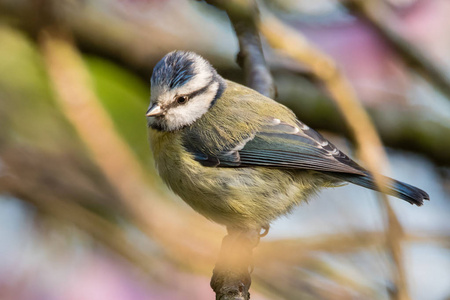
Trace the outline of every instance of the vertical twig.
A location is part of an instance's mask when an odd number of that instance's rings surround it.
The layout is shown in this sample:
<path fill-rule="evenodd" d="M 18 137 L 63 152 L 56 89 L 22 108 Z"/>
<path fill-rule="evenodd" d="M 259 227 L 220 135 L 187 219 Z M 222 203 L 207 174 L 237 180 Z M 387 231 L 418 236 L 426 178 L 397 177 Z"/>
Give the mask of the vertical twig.
<path fill-rule="evenodd" d="M 251 283 L 250 269 L 252 258 L 252 250 L 256 247 L 259 242 L 260 236 L 258 230 L 251 229 L 247 230 L 239 229 L 232 229 L 228 228 L 228 235 L 224 237 L 218 259 L 211 280 L 211 286 L 216 294 L 216 299 L 225 300 L 245 300 L 250 298 L 249 290 Z"/>
<path fill-rule="evenodd" d="M 374 175 L 376 182 L 381 183 L 383 179 L 379 172 L 383 167 L 387 166 L 387 160 L 382 145 L 381 141 L 367 113 L 358 99 L 350 83 L 339 70 L 333 60 L 312 45 L 302 36 L 298 32 L 294 31 L 283 24 L 274 17 L 267 16 L 260 24 L 260 30 L 272 47 L 281 50 L 290 57 L 308 67 L 315 76 L 322 82 L 324 86 L 338 106 L 343 116 L 350 128 L 358 145 L 359 156 L 369 170 Z M 379 187 L 383 187 L 383 184 L 378 184 Z"/>
<path fill-rule="evenodd" d="M 404 233 L 403 228 L 393 210 L 385 195 L 383 195 L 383 200 L 380 204 L 387 220 L 387 229 L 385 229 L 385 243 L 389 257 L 392 260 L 390 265 L 394 287 L 387 287 L 392 300 L 409 300 L 410 298 L 408 292 L 403 262 L 401 245 L 404 238 Z"/>
<path fill-rule="evenodd" d="M 260 29 L 270 45 L 283 51 L 291 57 L 310 68 L 313 74 L 322 81 L 325 87 L 337 104 L 352 131 L 359 148 L 359 156 L 374 177 L 379 190 L 383 192 L 383 179 L 380 175 L 380 170 L 387 165 L 387 160 L 379 137 L 367 113 L 357 98 L 349 82 L 339 71 L 337 67 L 329 57 L 313 46 L 302 36 L 287 27 L 273 17 L 269 17 L 260 24 Z M 409 300 L 404 272 L 401 261 L 401 236 L 402 228 L 385 195 L 382 195 L 381 205 L 387 216 L 388 223 L 386 237 L 388 250 L 394 264 L 393 270 L 395 287 L 392 294 L 397 300 Z"/>
<path fill-rule="evenodd" d="M 388 13 L 383 7 L 382 1 L 360 0 L 347 0 L 342 2 L 343 5 L 356 15 L 367 22 L 386 42 L 391 47 L 393 48 L 406 65 L 407 65 L 420 74 L 446 96 L 450 101 L 450 79 L 440 70 L 438 66 L 429 59 L 418 49 L 397 33 L 389 28 L 381 18 L 381 14 L 376 12 L 382 9 L 384 14 Z"/>
<path fill-rule="evenodd" d="M 209 225 L 205 225 L 186 215 L 187 222 L 195 223 L 197 228 L 202 228 L 202 235 L 193 236 L 189 243 L 178 237 L 184 235 L 185 226 L 176 221 L 181 217 L 175 214 L 173 207 L 165 205 L 158 194 L 150 188 L 143 167 L 138 162 L 126 142 L 117 134 L 112 121 L 95 94 L 89 73 L 86 68 L 80 54 L 72 43 L 70 34 L 62 33 L 57 27 L 41 31 L 40 39 L 45 65 L 55 94 L 55 98 L 63 114 L 74 128 L 95 163 L 118 193 L 126 208 L 132 222 L 148 235 L 162 244 L 169 255 L 180 263 L 190 264 L 189 260 L 185 260 L 186 254 L 198 263 L 210 258 L 203 253 L 213 253 L 215 246 L 214 240 L 216 235 Z M 196 250 L 199 243 L 207 250 L 201 253 Z"/>
<path fill-rule="evenodd" d="M 259 11 L 255 0 L 235 0 L 231 1 L 211 0 L 206 0 L 206 2 L 226 11 L 237 35 L 240 49 L 237 59 L 238 64 L 244 69 L 246 84 L 250 87 L 264 95 L 271 98 L 275 98 L 276 94 L 276 90 L 273 78 L 267 66 L 262 49 L 261 42 L 257 25 L 259 21 Z M 251 278 L 249 270 L 251 263 L 251 259 L 253 248 L 258 244 L 260 236 L 260 229 L 232 229 L 228 228 L 228 235 L 224 237 L 219 257 L 215 267 L 211 281 L 211 286 L 216 294 L 216 299 L 242 299 L 242 300 L 250 298 L 249 290 L 251 282 Z"/>
<path fill-rule="evenodd" d="M 256 24 L 259 22 L 259 11 L 255 0 L 234 0 L 230 1 L 210 0 L 205 1 L 210 4 L 226 11 L 235 31 L 239 44 L 240 50 L 237 57 L 237 61 L 240 66 L 244 70 L 246 85 L 266 96 L 270 98 L 275 98 L 276 94 L 276 89 L 273 78 L 267 66 L 262 49 L 261 42 L 258 29 Z"/>
<path fill-rule="evenodd" d="M 382 13 L 386 16 L 389 12 L 382 2 L 369 0 L 347 0 L 342 2 L 344 6 L 357 16 L 372 26 L 375 30 L 399 56 L 405 64 L 420 74 L 440 91 L 450 100 L 450 79 L 440 71 L 438 67 L 419 50 L 394 31 L 389 28 L 381 18 Z M 392 299 L 401 300 L 405 300 L 410 299 L 408 292 L 406 278 L 403 265 L 401 243 L 404 236 L 403 228 L 384 194 L 383 200 L 380 204 L 387 220 L 386 245 L 390 259 L 392 260 L 392 274 L 395 286 L 394 289 L 389 290 Z"/>

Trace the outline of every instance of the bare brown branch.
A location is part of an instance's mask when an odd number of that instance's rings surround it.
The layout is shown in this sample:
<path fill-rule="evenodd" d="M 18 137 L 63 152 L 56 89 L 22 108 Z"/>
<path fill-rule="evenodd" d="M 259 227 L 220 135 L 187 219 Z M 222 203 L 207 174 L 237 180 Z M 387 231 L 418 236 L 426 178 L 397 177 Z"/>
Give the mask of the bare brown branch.
<path fill-rule="evenodd" d="M 300 63 L 310 68 L 312 72 L 324 85 L 337 105 L 352 131 L 358 146 L 360 159 L 365 163 L 368 170 L 374 175 L 375 181 L 381 192 L 385 184 L 380 172 L 387 167 L 387 159 L 380 139 L 367 113 L 357 98 L 350 84 L 330 58 L 312 45 L 299 33 L 292 30 L 273 17 L 267 17 L 260 25 L 260 29 L 271 46 L 279 49 Z M 383 193 L 381 202 L 382 209 L 386 212 L 388 223 L 386 234 L 386 240 L 388 251 L 393 261 L 393 272 L 396 299 L 405 300 L 409 299 L 407 291 L 403 266 L 401 260 L 401 237 L 402 228 L 385 195 Z"/>
<path fill-rule="evenodd" d="M 231 1 L 207 0 L 206 2 L 219 8 L 224 9 L 227 13 L 236 33 L 239 43 L 240 50 L 237 57 L 237 61 L 240 66 L 244 70 L 246 83 L 248 86 L 266 96 L 273 99 L 276 97 L 276 88 L 270 71 L 267 66 L 264 56 L 258 29 L 256 25 L 259 21 L 259 11 L 256 2 L 252 0 L 239 1 L 235 0 Z"/>
<path fill-rule="evenodd" d="M 265 61 L 258 30 L 256 24 L 259 20 L 259 12 L 255 0 L 235 1 L 206 0 L 206 2 L 219 8 L 224 9 L 227 13 L 238 38 L 240 50 L 237 57 L 238 64 L 243 68 L 247 85 L 255 90 L 268 97 L 275 98 L 276 91 L 273 79 Z M 250 295 L 248 291 L 250 287 L 251 281 L 249 270 L 253 248 L 259 243 L 259 231 L 254 229 L 245 230 L 243 229 L 229 229 L 229 233 L 223 240 L 221 250 L 211 281 L 211 286 L 216 293 L 216 299 L 249 299 Z"/>
<path fill-rule="evenodd" d="M 382 182 L 383 179 L 379 176 L 381 170 L 387 166 L 387 160 L 379 137 L 367 113 L 357 98 L 352 86 L 339 70 L 334 62 L 328 56 L 312 45 L 299 33 L 292 30 L 273 17 L 267 17 L 260 24 L 260 29 L 270 45 L 275 48 L 280 50 L 300 63 L 308 67 L 315 76 L 322 82 L 334 101 L 335 101 L 351 130 L 358 145 L 359 155 L 366 166 L 374 175 L 377 182 Z"/>
<path fill-rule="evenodd" d="M 349 0 L 341 2 L 352 12 L 360 17 L 373 27 L 377 32 L 396 52 L 405 64 L 420 74 L 446 96 L 450 101 L 450 78 L 443 73 L 437 65 L 433 62 L 416 47 L 386 25 L 383 21 L 379 12 L 382 11 L 385 15 L 389 12 L 383 7 L 383 1 L 362 0 Z"/>
<path fill-rule="evenodd" d="M 216 294 L 216 299 L 227 300 L 244 300 L 250 298 L 249 290 L 251 283 L 251 277 L 249 267 L 252 260 L 252 252 L 259 242 L 259 231 L 252 229 L 247 230 L 239 229 L 229 229 L 228 235 L 223 239 L 219 257 L 211 279 L 211 286 Z"/>
<path fill-rule="evenodd" d="M 183 265 L 195 261 L 191 268 L 205 268 L 212 264 L 219 231 L 193 217 L 180 211 L 164 202 L 151 186 L 147 179 L 144 171 L 134 155 L 116 131 L 112 122 L 93 91 L 89 75 L 77 50 L 66 36 L 49 29 L 42 34 L 41 40 L 44 57 L 56 97 L 63 113 L 74 127 L 92 158 L 113 187 L 114 187 L 127 208 L 137 226 L 149 236 L 161 243 L 169 256 Z M 180 222 L 180 213 L 184 216 L 184 221 L 201 230 L 202 235 L 196 235 Z M 190 242 L 179 238 L 180 236 L 190 236 Z M 185 260 L 187 253 L 193 260 Z M 204 248 L 199 251 L 198 244 Z"/>
<path fill-rule="evenodd" d="M 242 1 L 238 0 L 231 1 L 207 0 L 206 2 L 226 11 L 237 35 L 240 49 L 237 58 L 238 63 L 244 71 L 245 75 L 246 84 L 250 87 L 264 95 L 271 98 L 275 98 L 276 94 L 276 90 L 273 78 L 267 66 L 262 49 L 261 42 L 258 29 L 256 24 L 259 22 L 259 11 L 255 0 L 246 0 Z M 252 251 L 259 241 L 259 230 L 251 229 L 229 229 L 229 234 L 223 238 L 221 250 L 211 281 L 211 286 L 216 294 L 216 299 L 221 299 L 225 300 L 230 299 L 250 299 L 249 291 L 251 280 L 249 269 L 251 262 Z"/>
<path fill-rule="evenodd" d="M 42 213 L 76 226 L 113 251 L 128 260 L 147 274 L 153 276 L 158 276 L 156 270 L 161 268 L 162 262 L 154 259 L 150 253 L 144 253 L 133 246 L 122 228 L 113 222 L 111 217 L 106 214 L 105 209 L 103 209 L 104 218 L 84 207 L 87 203 L 80 202 L 80 198 L 92 200 L 89 207 L 93 207 L 93 201 L 106 198 L 112 203 L 115 198 L 114 194 L 100 195 L 99 191 L 93 189 L 84 181 L 86 174 L 81 173 L 76 167 L 79 162 L 73 162 L 67 155 L 62 157 L 43 153 L 22 147 L 18 149 L 1 150 L 2 158 L 9 175 L 4 177 L 0 181 L 0 192 L 12 195 L 33 205 Z M 97 183 L 97 187 L 104 192 L 105 190 L 104 184 Z M 58 174 L 61 178 L 54 178 L 47 174 Z M 65 173 L 61 172 L 61 168 L 66 169 Z"/>

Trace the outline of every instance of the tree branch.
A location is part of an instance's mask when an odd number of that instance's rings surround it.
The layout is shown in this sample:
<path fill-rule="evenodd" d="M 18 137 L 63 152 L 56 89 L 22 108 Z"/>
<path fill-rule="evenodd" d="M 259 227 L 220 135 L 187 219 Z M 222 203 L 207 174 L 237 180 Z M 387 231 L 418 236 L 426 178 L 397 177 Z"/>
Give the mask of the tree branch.
<path fill-rule="evenodd" d="M 46 69 L 61 112 L 70 121 L 94 162 L 98 167 L 109 183 L 113 186 L 135 225 L 148 235 L 162 244 L 170 257 L 182 265 L 190 262 L 184 259 L 188 255 L 196 261 L 196 267 L 201 262 L 209 265 L 215 259 L 207 257 L 205 253 L 214 253 L 217 233 L 211 227 L 186 214 L 183 215 L 193 227 L 198 228 L 202 235 L 191 235 L 189 242 L 179 238 L 193 233 L 179 222 L 181 212 L 176 210 L 173 206 L 164 205 L 160 195 L 150 186 L 144 170 L 128 146 L 118 134 L 111 119 L 102 106 L 91 85 L 91 79 L 79 53 L 72 43 L 70 37 L 54 29 L 47 29 L 42 32 L 40 40 Z M 200 253 L 198 249 L 198 244 L 202 245 L 204 251 Z"/>
<path fill-rule="evenodd" d="M 387 166 L 387 159 L 380 139 L 366 111 L 357 98 L 351 85 L 332 60 L 324 53 L 309 43 L 303 36 L 287 27 L 274 17 L 267 17 L 260 25 L 260 29 L 270 45 L 275 48 L 281 49 L 289 56 L 310 68 L 312 72 L 324 85 L 338 106 L 353 133 L 359 149 L 359 156 L 373 175 L 379 190 L 383 192 L 385 185 L 380 171 Z M 384 193 L 379 195 L 382 199 L 380 203 L 382 210 L 387 214 L 386 245 L 393 262 L 392 267 L 395 287 L 394 292 L 396 300 L 409 300 L 404 272 L 401 260 L 401 248 L 402 228 Z"/>
<path fill-rule="evenodd" d="M 244 71 L 246 84 L 250 87 L 264 95 L 271 98 L 275 98 L 276 94 L 276 90 L 273 78 L 267 66 L 262 49 L 261 42 L 257 25 L 259 21 L 259 11 L 255 0 L 245 0 L 241 1 L 237 0 L 230 1 L 214 0 L 205 0 L 210 4 L 226 11 L 237 35 L 239 43 L 240 50 L 237 57 L 237 62 Z M 232 229 L 228 228 L 228 235 L 223 240 L 219 257 L 211 279 L 211 286 L 216 294 L 216 299 L 226 300 L 250 299 L 249 289 L 251 284 L 251 278 L 249 270 L 253 249 L 258 244 L 260 236 L 260 228 L 256 229 Z"/>
<path fill-rule="evenodd" d="M 418 49 L 413 45 L 407 41 L 397 33 L 389 28 L 381 18 L 381 14 L 375 12 L 381 10 L 386 14 L 389 13 L 380 5 L 383 5 L 382 1 L 356 0 L 348 0 L 341 2 L 345 7 L 365 21 L 374 28 L 379 35 L 395 50 L 404 63 L 420 74 L 440 91 L 444 95 L 450 100 L 450 80 L 439 68 L 436 64 L 435 64 Z M 373 5 L 378 5 L 376 10 Z"/>
<path fill-rule="evenodd" d="M 259 21 L 259 11 L 256 2 L 252 0 L 237 1 L 205 0 L 210 4 L 226 11 L 236 33 L 239 43 L 240 50 L 237 56 L 237 62 L 244 71 L 246 84 L 253 89 L 270 98 L 274 99 L 276 96 L 276 89 L 273 78 L 267 66 L 262 49 L 259 33 L 256 25 Z"/>
<path fill-rule="evenodd" d="M 309 68 L 316 78 L 318 78 L 337 105 L 341 112 L 357 142 L 359 155 L 369 171 L 374 174 L 375 179 L 379 187 L 385 186 L 382 183 L 384 179 L 379 174 L 382 169 L 387 166 L 387 161 L 381 141 L 366 111 L 357 97 L 350 83 L 340 71 L 334 61 L 324 53 L 315 47 L 303 36 L 298 32 L 293 30 L 274 17 L 267 14 L 260 26 L 260 30 L 272 47 L 281 50 L 290 57 Z"/>
<path fill-rule="evenodd" d="M 259 230 L 253 229 L 243 230 L 245 229 L 232 229 L 228 228 L 228 235 L 224 237 L 221 248 L 218 260 L 211 279 L 211 286 L 216 294 L 216 299 L 225 300 L 245 300 L 250 298 L 249 290 L 251 283 L 251 277 L 249 269 L 252 259 L 252 251 L 257 245 L 260 239 Z"/>

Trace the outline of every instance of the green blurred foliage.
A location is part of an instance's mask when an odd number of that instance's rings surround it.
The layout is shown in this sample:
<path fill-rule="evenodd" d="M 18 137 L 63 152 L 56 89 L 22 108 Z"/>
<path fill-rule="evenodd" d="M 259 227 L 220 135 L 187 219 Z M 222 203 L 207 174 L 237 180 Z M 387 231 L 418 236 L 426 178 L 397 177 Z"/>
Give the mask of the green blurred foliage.
<path fill-rule="evenodd" d="M 2 139 L 32 147 L 42 147 L 49 151 L 64 150 L 64 145 L 70 147 L 77 147 L 78 141 L 74 132 L 57 107 L 40 52 L 35 43 L 28 38 L 21 32 L 8 27 L 0 27 L 0 34 L 0 94 L 2 107 L 0 113 L 2 117 L 0 125 L 4 128 L 9 128 L 2 135 Z M 98 96 L 112 119 L 117 130 L 130 145 L 133 151 L 144 164 L 151 165 L 151 157 L 147 141 L 141 137 L 146 135 L 146 121 L 145 114 L 150 93 L 147 84 L 129 72 L 103 59 L 87 55 L 85 60 Z"/>
<path fill-rule="evenodd" d="M 145 112 L 149 102 L 150 91 L 147 84 L 131 73 L 101 58 L 92 56 L 85 56 L 85 61 L 92 77 L 97 95 L 114 122 L 115 128 L 121 135 L 131 146 L 133 151 L 144 164 L 150 165 L 152 156 L 149 150 L 148 140 L 141 138 L 147 135 Z"/>
<path fill-rule="evenodd" d="M 62 152 L 67 148 L 78 147 L 78 143 L 74 142 L 74 132 L 59 110 L 55 101 L 39 50 L 33 42 L 21 32 L 11 28 L 2 26 L 0 30 L 0 83 L 0 115 L 1 137 L 4 143 L 8 143 L 42 149 L 51 153 Z"/>

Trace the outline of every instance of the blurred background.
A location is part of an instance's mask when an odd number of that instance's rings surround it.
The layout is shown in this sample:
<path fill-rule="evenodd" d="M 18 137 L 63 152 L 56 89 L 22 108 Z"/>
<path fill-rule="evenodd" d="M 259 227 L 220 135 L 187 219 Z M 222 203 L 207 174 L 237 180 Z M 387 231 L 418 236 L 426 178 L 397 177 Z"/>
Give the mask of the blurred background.
<path fill-rule="evenodd" d="M 209 59 L 223 77 L 243 83 L 243 74 L 234 60 L 238 50 L 237 39 L 225 13 L 203 2 L 176 0 L 0 0 L 0 299 L 30 300 L 53 299 L 114 300 L 137 299 L 214 299 L 209 282 L 225 229 L 199 216 L 164 186 L 155 171 L 146 136 L 145 112 L 149 102 L 149 80 L 153 67 L 167 52 L 177 49 L 194 51 Z M 270 232 L 254 251 L 252 299 L 450 299 L 450 79 L 450 2 L 446 0 L 368 0 L 371 4 L 361 13 L 351 1 L 315 0 L 266 0 L 258 3 L 332 58 L 351 83 L 370 115 L 386 148 L 391 166 L 383 173 L 424 189 L 432 199 L 420 208 L 394 198 L 389 199 L 395 216 L 388 218 L 375 192 L 354 186 L 326 190 L 288 216 L 273 223 Z M 335 104 L 309 69 L 288 59 L 282 52 L 271 50 L 263 40 L 265 55 L 277 85 L 279 101 L 289 106 L 303 122 L 319 130 L 347 153 L 355 158 L 355 147 L 347 126 Z"/>

